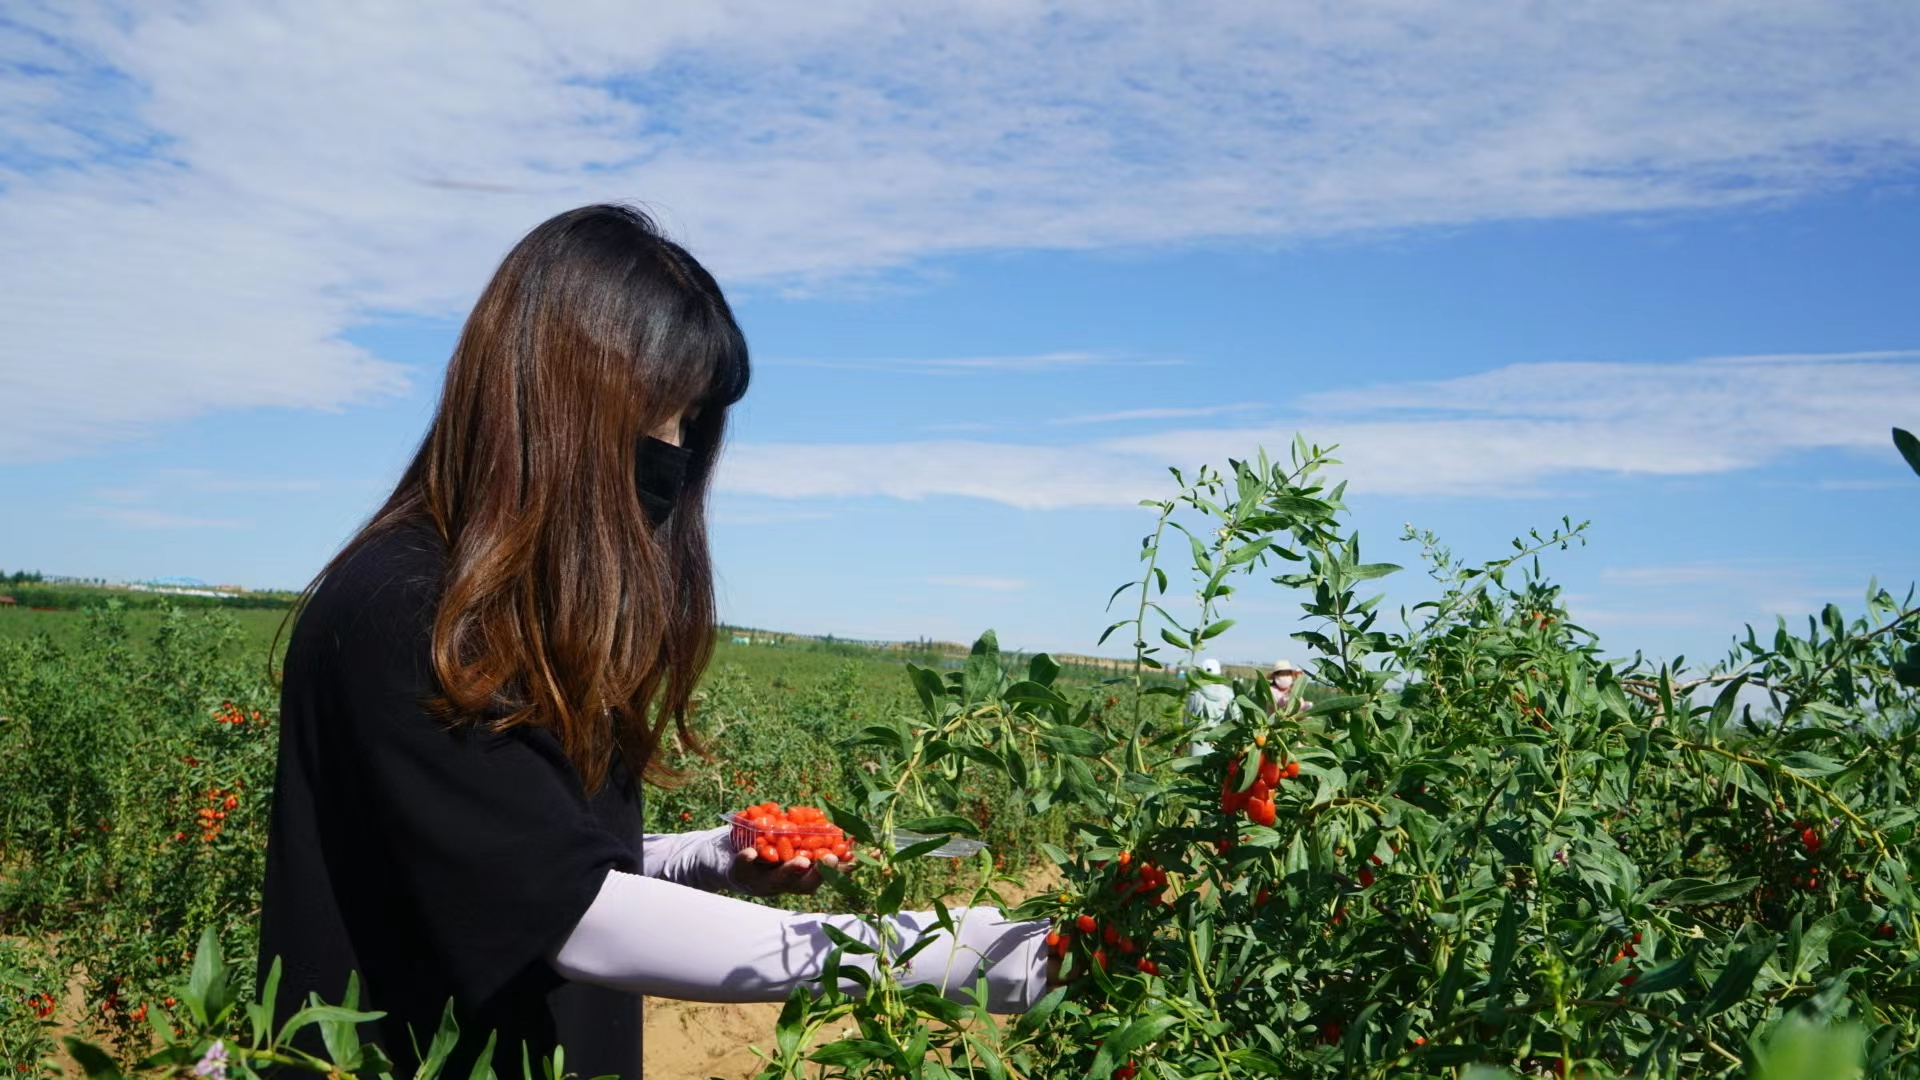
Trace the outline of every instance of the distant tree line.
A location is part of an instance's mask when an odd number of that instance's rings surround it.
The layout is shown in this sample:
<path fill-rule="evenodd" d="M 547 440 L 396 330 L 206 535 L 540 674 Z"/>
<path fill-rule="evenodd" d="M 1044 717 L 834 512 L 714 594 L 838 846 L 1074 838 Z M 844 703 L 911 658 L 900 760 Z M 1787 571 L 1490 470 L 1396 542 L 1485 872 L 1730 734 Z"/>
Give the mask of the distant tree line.
<path fill-rule="evenodd" d="M 142 591 L 78 584 L 48 582 L 42 575 L 16 573 L 9 575 L 0 574 L 0 589 L 19 606 L 38 609 L 74 610 L 118 604 L 130 610 L 146 610 L 166 608 L 199 609 L 287 609 L 297 596 L 290 593 L 248 593 L 232 596 L 201 596 Z"/>

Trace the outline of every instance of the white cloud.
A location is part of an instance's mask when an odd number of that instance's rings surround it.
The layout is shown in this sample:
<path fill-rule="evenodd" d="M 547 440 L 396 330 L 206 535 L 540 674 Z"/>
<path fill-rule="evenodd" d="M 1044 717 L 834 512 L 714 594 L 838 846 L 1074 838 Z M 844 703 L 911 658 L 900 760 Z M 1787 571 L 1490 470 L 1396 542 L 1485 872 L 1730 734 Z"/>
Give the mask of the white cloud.
<path fill-rule="evenodd" d="M 1506 496 L 1538 494 L 1548 482 L 1586 473 L 1634 476 L 1681 476 L 1718 474 L 1765 465 L 1792 453 L 1820 449 L 1878 450 L 1889 445 L 1889 428 L 1920 413 L 1920 351 L 1897 351 L 1859 360 L 1855 355 L 1710 359 L 1687 363 L 1527 363 L 1449 380 L 1373 387 L 1301 397 L 1299 419 L 1287 426 L 1164 433 L 1109 444 L 1114 450 L 1161 457 L 1170 462 L 1210 460 L 1247 454 L 1253 445 L 1285 446 L 1297 429 L 1312 441 L 1340 444 L 1341 473 L 1357 491 L 1409 494 Z"/>
<path fill-rule="evenodd" d="M 722 488 L 789 497 L 880 495 L 909 499 L 960 494 L 1031 508 L 1132 504 L 1170 489 L 1165 466 L 1187 467 L 1251 456 L 1260 445 L 1281 454 L 1298 432 L 1321 445 L 1338 444 L 1336 473 L 1357 493 L 1502 497 L 1540 494 L 1551 483 L 1582 475 L 1675 477 L 1719 474 L 1762 466 L 1794 453 L 1822 449 L 1891 451 L 1888 429 L 1920 415 L 1920 352 L 1901 350 L 1862 360 L 1851 355 L 1716 359 L 1674 364 L 1582 363 L 1525 364 L 1443 381 L 1391 385 L 1302 397 L 1300 416 L 1267 426 L 1192 428 L 1063 447 L 956 441 L 861 445 L 744 444 L 730 449 L 719 476 Z"/>
<path fill-rule="evenodd" d="M 1027 583 L 1023 579 L 1003 577 L 983 576 L 933 576 L 924 579 L 925 583 L 973 591 L 1004 592 L 1013 592 L 1025 590 Z"/>
<path fill-rule="evenodd" d="M 1910 167 L 1920 144 L 1920 30 L 1901 1 L 1626 0 L 1551 19 L 1523 0 L 1476 4 L 1032 2 L 926 4 L 725 2 L 633 8 L 623 3 L 354 5 L 159 1 L 133 6 L 14 7 L 0 40 L 0 400 L 31 403 L 0 429 L 0 461 L 59 455 L 180 418 L 245 406 L 339 408 L 403 390 L 407 372 L 346 342 L 344 332 L 378 312 L 458 317 L 504 250 L 532 224 L 568 206 L 609 198 L 641 198 L 732 286 L 842 280 L 949 252 L 1287 240 L 1440 224 L 1757 204 L 1832 188 Z"/>
<path fill-rule="evenodd" d="M 1145 490 L 1140 463 L 1097 447 L 1044 447 L 952 440 L 888 444 L 735 444 L 723 454 L 716 481 L 720 491 L 788 498 L 880 496 L 911 500 L 944 495 L 989 499 L 1026 509 L 1132 504 Z"/>
<path fill-rule="evenodd" d="M 1741 627 L 1754 624 L 1764 637 L 1777 615 L 1794 622 L 1819 611 L 1829 602 L 1857 597 L 1867 575 L 1839 565 L 1798 562 L 1773 558 L 1750 558 L 1734 560 L 1605 567 L 1599 572 L 1597 592 L 1569 592 L 1564 598 L 1574 622 L 1590 628 L 1713 627 L 1732 637 Z M 1713 642 L 1716 653 L 1728 638 Z"/>

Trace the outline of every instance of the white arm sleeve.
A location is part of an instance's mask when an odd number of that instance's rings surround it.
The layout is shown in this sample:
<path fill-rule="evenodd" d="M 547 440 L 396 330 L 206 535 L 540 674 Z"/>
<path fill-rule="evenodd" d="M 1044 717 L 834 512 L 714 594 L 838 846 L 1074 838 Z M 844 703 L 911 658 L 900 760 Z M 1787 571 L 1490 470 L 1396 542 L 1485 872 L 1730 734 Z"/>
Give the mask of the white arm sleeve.
<path fill-rule="evenodd" d="M 854 915 L 797 914 L 699 891 L 660 880 L 610 870 L 595 900 L 561 947 L 546 958 L 562 977 L 641 994 L 709 1002 L 783 1001 L 795 986 L 818 982 L 833 944 L 822 927 L 829 925 L 855 939 L 873 944 L 873 930 Z M 913 957 L 901 975 L 905 985 L 932 984 L 951 1000 L 968 1003 L 978 978 L 987 979 L 987 1008 L 997 1013 L 1026 1012 L 1046 991 L 1045 921 L 1011 922 L 993 907 L 952 909 L 959 942 L 939 928 L 930 912 L 909 912 L 890 918 L 899 940 L 891 949 L 902 952 L 929 933 L 936 941 Z M 874 956 L 842 954 L 845 965 L 871 970 Z"/>
<path fill-rule="evenodd" d="M 713 829 L 686 833 L 648 834 L 643 837 L 641 871 L 643 875 L 710 892 L 729 890 L 740 891 L 730 874 L 734 859 L 730 826 L 721 826 Z"/>

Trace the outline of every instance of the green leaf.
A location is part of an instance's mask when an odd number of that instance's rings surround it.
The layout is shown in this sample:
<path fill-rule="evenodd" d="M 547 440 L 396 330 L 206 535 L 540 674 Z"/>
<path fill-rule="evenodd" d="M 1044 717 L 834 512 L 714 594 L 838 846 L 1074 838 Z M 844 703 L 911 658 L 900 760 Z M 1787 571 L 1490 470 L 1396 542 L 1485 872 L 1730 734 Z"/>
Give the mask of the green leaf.
<path fill-rule="evenodd" d="M 1722 732 L 1730 721 L 1739 691 L 1745 685 L 1747 677 L 1742 675 L 1729 681 L 1717 696 L 1711 711 L 1709 723 L 1711 729 L 1716 733 Z"/>
<path fill-rule="evenodd" d="M 903 902 L 907 883 L 906 875 L 896 872 L 887 882 L 879 895 L 875 905 L 875 913 L 882 915 L 893 915 L 898 913 Z"/>
<path fill-rule="evenodd" d="M 1045 705 L 1063 711 L 1071 705 L 1058 691 L 1042 683 L 1030 680 L 1021 680 L 1006 688 L 1002 696 L 1008 702 Z"/>
<path fill-rule="evenodd" d="M 63 1037 L 62 1041 L 68 1053 L 82 1069 L 90 1080 L 120 1080 L 122 1073 L 109 1055 L 93 1044 L 69 1035 Z"/>
<path fill-rule="evenodd" d="M 990 697 L 998 686 L 1001 678 L 1000 659 L 997 637 L 991 629 L 981 635 L 973 645 L 965 667 L 962 682 L 966 701 L 970 704 L 983 701 Z"/>
<path fill-rule="evenodd" d="M 1781 763 L 1799 775 L 1811 777 L 1827 776 L 1844 770 L 1846 766 L 1821 755 L 1805 751 L 1795 751 L 1785 754 L 1781 759 Z"/>
<path fill-rule="evenodd" d="M 1760 877 L 1754 876 L 1726 882 L 1718 882 L 1694 878 L 1677 878 L 1662 882 L 1648 899 L 1662 899 L 1669 903 L 1683 906 L 1725 902 L 1743 897 L 1754 890 L 1760 882 Z"/>
<path fill-rule="evenodd" d="M 1050 687 L 1061 670 L 1061 666 L 1046 653 L 1039 653 L 1030 658 L 1028 668 L 1028 681 Z"/>
<path fill-rule="evenodd" d="M 349 1071 L 357 1069 L 361 1061 L 361 1043 L 354 1020 L 342 1019 L 341 1012 L 351 1016 L 358 1005 L 359 996 L 358 973 L 350 970 L 340 1012 L 318 1017 L 322 1038 L 329 1055 L 329 1060 Z"/>
<path fill-rule="evenodd" d="M 1519 929 L 1524 915 L 1524 910 L 1516 895 L 1509 890 L 1505 896 L 1502 912 L 1495 929 L 1491 958 L 1489 964 L 1488 993 L 1497 998 L 1506 983 L 1508 972 L 1517 950 Z"/>
<path fill-rule="evenodd" d="M 436 1076 L 458 1042 L 459 1026 L 454 1014 L 454 999 L 449 996 L 437 1029 L 428 1049 L 421 1062 L 420 1071 L 429 1076 Z"/>
<path fill-rule="evenodd" d="M 930 715 L 937 717 L 946 696 L 946 687 L 938 672 L 917 666 L 908 661 L 906 665 L 910 681 Z"/>
<path fill-rule="evenodd" d="M 1769 934 L 1765 940 L 1753 943 L 1734 953 L 1729 959 L 1693 1018 L 1696 1022 L 1709 1018 L 1736 1004 L 1746 996 L 1756 976 L 1773 954 L 1776 947 L 1776 938 Z"/>
<path fill-rule="evenodd" d="M 843 1039 L 818 1048 L 806 1060 L 831 1067 L 851 1069 L 865 1064 L 871 1061 L 886 1060 L 893 1056 L 894 1050 L 884 1043 L 863 1039 Z"/>
<path fill-rule="evenodd" d="M 188 983 L 183 993 L 183 999 L 198 1025 L 207 1026 L 217 1011 L 225 990 L 226 970 L 214 929 L 210 924 L 203 931 L 194 956 Z"/>
<path fill-rule="evenodd" d="M 1310 712 L 1316 715 L 1325 715 L 1355 709 L 1366 705 L 1369 699 L 1362 695 L 1342 695 L 1312 701 Z"/>
<path fill-rule="evenodd" d="M 1288 1076 L 1287 1072 L 1280 1062 L 1269 1053 L 1252 1047 L 1244 1047 L 1231 1051 L 1226 1056 L 1230 1062 L 1261 1074 L 1275 1076 Z"/>
<path fill-rule="evenodd" d="M 1892 431 L 1893 442 L 1905 460 L 1916 473 L 1920 475 L 1920 440 L 1906 430 L 1896 427 Z"/>
<path fill-rule="evenodd" d="M 394 1064 L 377 1043 L 366 1043 L 361 1048 L 361 1062 L 358 1070 L 361 1075 L 370 1075 L 376 1077 L 384 1077 L 391 1074 Z M 563 1048 L 556 1045 L 555 1050 L 556 1060 L 562 1060 L 564 1053 Z"/>
<path fill-rule="evenodd" d="M 965 1036 L 966 1044 L 972 1052 L 985 1066 L 988 1080 L 1006 1080 L 1008 1074 L 1004 1064 L 993 1048 L 986 1040 L 975 1034 L 970 1033 Z"/>
<path fill-rule="evenodd" d="M 1247 563 L 1255 559 L 1273 543 L 1273 538 L 1269 536 L 1262 536 L 1246 544 L 1233 549 L 1225 554 L 1225 566 L 1232 567 Z"/>
<path fill-rule="evenodd" d="M 492 1065 L 498 1031 L 489 1031 L 486 1041 L 469 1074 L 469 1080 L 498 1080 Z"/>
<path fill-rule="evenodd" d="M 843 950 L 848 953 L 864 955 L 873 954 L 876 950 L 870 945 L 825 922 L 818 924 L 826 936 Z"/>
<path fill-rule="evenodd" d="M 898 822 L 896 828 L 924 834 L 942 833 L 947 834 L 957 834 L 971 837 L 978 835 L 978 828 L 967 819 L 956 815 L 941 815 Z"/>
<path fill-rule="evenodd" d="M 273 1013 L 277 999 L 278 989 L 282 976 L 282 959 L 276 955 L 271 965 L 268 977 L 257 1002 L 249 1003 L 246 1009 L 252 1032 L 252 1039 L 254 1047 L 264 1047 L 273 1029 L 272 1025 Z"/>
<path fill-rule="evenodd" d="M 823 800 L 825 809 L 833 824 L 860 842 L 874 846 L 877 842 L 871 828 L 864 819 L 838 806 L 830 800 Z"/>
<path fill-rule="evenodd" d="M 894 857 L 896 861 L 906 861 L 926 855 L 945 846 L 950 842 L 949 837 L 943 835 L 933 837 L 910 844 L 897 850 Z"/>
<path fill-rule="evenodd" d="M 1695 956 L 1690 952 L 1639 977 L 1632 986 L 1625 988 L 1628 995 L 1639 996 L 1677 988 L 1693 980 Z"/>
<path fill-rule="evenodd" d="M 1113 1069 L 1123 1062 L 1139 1048 L 1150 1044 L 1179 1022 L 1176 1016 L 1165 1014 L 1155 1014 L 1136 1019 L 1117 1035 L 1108 1038 L 1097 1053 L 1088 1073 L 1089 1080 L 1102 1080 L 1111 1075 Z"/>
<path fill-rule="evenodd" d="M 1039 736 L 1042 743 L 1058 753 L 1083 756 L 1097 756 L 1108 748 L 1108 741 L 1095 732 L 1082 728 L 1066 726 L 1052 726 L 1043 730 Z"/>
<path fill-rule="evenodd" d="M 903 756 L 908 753 L 907 743 L 901 732 L 893 726 L 884 724 L 875 724 L 862 727 L 858 735 L 846 741 L 848 746 L 876 745 L 888 748 Z"/>
<path fill-rule="evenodd" d="M 283 1024 L 275 1040 L 278 1044 L 287 1042 L 295 1032 L 312 1023 L 344 1021 L 354 1023 L 370 1022 L 386 1015 L 383 1011 L 362 1011 L 341 1006 L 320 1004 L 311 1004 L 297 1011 Z"/>
<path fill-rule="evenodd" d="M 1796 980 L 1802 973 L 1810 975 L 1818 967 L 1826 962 L 1829 943 L 1837 931 L 1849 925 L 1853 919 L 1844 911 L 1833 911 L 1822 917 L 1806 930 L 1800 939 L 1794 962 L 1793 976 Z"/>
<path fill-rule="evenodd" d="M 1200 633 L 1200 640 L 1204 642 L 1218 636 L 1236 624 L 1234 619 L 1223 619 L 1206 626 Z"/>
<path fill-rule="evenodd" d="M 1351 581 L 1358 582 L 1380 578 L 1399 571 L 1404 568 L 1396 564 L 1384 563 L 1375 563 L 1354 566 L 1347 568 L 1347 574 Z"/>

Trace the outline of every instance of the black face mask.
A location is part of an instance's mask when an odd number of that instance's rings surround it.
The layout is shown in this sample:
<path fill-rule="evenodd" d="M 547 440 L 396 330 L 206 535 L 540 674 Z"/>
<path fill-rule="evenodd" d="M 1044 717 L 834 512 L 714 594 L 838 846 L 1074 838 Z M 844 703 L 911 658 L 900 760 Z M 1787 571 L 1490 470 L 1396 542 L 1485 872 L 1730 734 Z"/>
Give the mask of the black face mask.
<path fill-rule="evenodd" d="M 683 491 L 692 457 L 691 451 L 648 435 L 641 441 L 637 454 L 636 480 L 638 496 L 650 525 L 658 529 L 668 520 Z"/>

